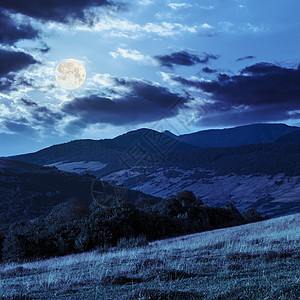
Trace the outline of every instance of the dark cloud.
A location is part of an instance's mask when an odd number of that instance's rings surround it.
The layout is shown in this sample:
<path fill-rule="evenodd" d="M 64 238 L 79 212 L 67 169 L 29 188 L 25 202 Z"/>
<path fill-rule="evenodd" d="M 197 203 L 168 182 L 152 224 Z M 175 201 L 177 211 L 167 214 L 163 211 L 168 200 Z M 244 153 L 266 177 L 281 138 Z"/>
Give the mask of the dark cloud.
<path fill-rule="evenodd" d="M 199 55 L 192 54 L 185 51 L 181 51 L 179 52 L 175 52 L 169 55 L 162 55 L 154 56 L 154 59 L 156 59 L 160 65 L 166 67 L 171 68 L 175 65 L 191 66 L 202 63 L 200 64 L 207 64 L 210 60 L 215 59 L 213 60 L 218 59 L 218 56 L 210 54 L 204 53 L 201 56 Z"/>
<path fill-rule="evenodd" d="M 237 62 L 240 61 L 247 60 L 251 60 L 256 58 L 256 56 L 244 56 L 246 57 L 241 57 L 236 60 Z"/>
<path fill-rule="evenodd" d="M 1 125 L 7 129 L 7 133 L 30 134 L 34 135 L 39 132 L 47 131 L 47 135 L 56 130 L 55 129 L 55 125 L 63 118 L 63 113 L 59 112 L 55 112 L 45 106 L 39 104 L 35 102 L 30 99 L 21 99 L 14 104 L 14 108 L 20 112 L 22 108 L 22 112 L 26 111 L 26 117 L 18 117 L 19 114 L 12 114 L 8 116 L 2 115 Z"/>
<path fill-rule="evenodd" d="M 51 48 L 45 43 L 44 42 L 43 48 L 41 48 L 38 50 L 42 53 L 46 53 L 49 52 Z"/>
<path fill-rule="evenodd" d="M 0 91 L 2 91 L 9 90 L 14 80 L 14 77 L 10 75 L 8 75 L 4 78 L 5 77 L 1 78 L 0 76 Z M 1 62 L 1 58 L 0 60 Z"/>
<path fill-rule="evenodd" d="M 206 67 L 204 68 L 202 68 L 202 72 L 209 74 L 216 73 L 217 71 L 217 70 Z"/>
<path fill-rule="evenodd" d="M 154 121 L 158 120 L 162 118 L 169 117 L 177 113 L 179 108 L 185 103 L 180 96 L 171 92 L 167 89 L 163 87 L 154 85 L 148 82 L 143 81 L 139 81 L 116 79 L 116 85 L 121 86 L 125 86 L 131 90 L 122 95 L 117 99 L 110 99 L 110 98 L 97 95 L 91 95 L 88 97 L 78 98 L 69 103 L 64 106 L 63 111 L 68 114 L 73 115 L 78 117 L 78 119 L 74 124 L 74 126 L 80 126 L 84 127 L 88 124 L 93 123 L 106 123 L 116 125 L 137 124 Z M 180 104 L 176 105 L 180 100 Z"/>
<path fill-rule="evenodd" d="M 253 76 L 254 75 L 260 75 L 258 76 L 265 75 L 269 75 L 274 74 L 277 76 L 283 76 L 292 74 L 290 73 L 295 71 L 294 70 L 294 69 L 285 68 L 269 63 L 261 62 L 263 63 L 258 63 L 251 66 L 245 67 L 241 72 L 241 74 L 249 74 Z"/>
<path fill-rule="evenodd" d="M 7 75 L 7 74 L 11 72 L 15 72 L 25 68 L 32 64 L 34 64 L 38 62 L 30 55 L 23 52 L 10 51 L 8 50 L 0 49 L 0 78 Z"/>
<path fill-rule="evenodd" d="M 1 127 L 7 132 L 0 134 L 1 145 L 0 150 L 2 155 L 12 155 L 12 149 L 15 149 L 15 154 L 19 154 L 29 152 L 36 151 L 57 142 L 57 137 L 62 141 L 58 136 L 57 126 L 63 117 L 62 113 L 53 111 L 49 108 L 41 105 L 29 99 L 21 99 L 17 102 L 15 102 L 9 107 L 9 103 L 4 103 L 11 112 L 7 116 L 4 113 L 0 121 Z M 19 115 L 24 115 L 24 117 L 19 117 Z M 46 137 L 48 141 L 44 141 Z M 23 143 L 20 143 L 21 139 Z"/>
<path fill-rule="evenodd" d="M 37 103 L 34 102 L 34 101 L 26 99 L 21 99 L 22 104 L 27 107 L 36 107 L 38 106 Z"/>
<path fill-rule="evenodd" d="M 37 38 L 39 33 L 38 30 L 34 29 L 30 24 L 25 24 L 17 25 L 13 19 L 0 10 L 0 43 L 4 44 L 11 45 L 18 41 L 19 40 L 28 39 L 32 39 Z"/>
<path fill-rule="evenodd" d="M 17 90 L 21 86 L 28 86 L 28 87 L 33 85 L 33 79 L 28 79 L 18 76 L 16 72 L 26 68 L 31 64 L 38 63 L 31 55 L 21 52 L 11 51 L 0 49 L 0 91 Z"/>
<path fill-rule="evenodd" d="M 25 122 L 22 122 L 8 121 L 7 120 L 3 122 L 3 125 L 11 132 L 16 133 L 27 134 L 31 134 L 35 133 L 35 129 L 31 128 L 33 127 L 28 124 L 25 124 Z"/>
<path fill-rule="evenodd" d="M 280 121 L 289 119 L 291 115 L 295 116 L 295 112 L 299 111 L 300 89 L 300 69 L 287 68 L 267 63 L 258 63 L 243 69 L 239 75 L 229 76 L 225 74 L 219 74 L 216 80 L 210 81 L 196 81 L 177 76 L 171 78 L 184 86 L 190 86 L 198 89 L 210 95 L 210 101 L 201 104 L 208 112 L 201 122 L 206 125 L 213 125 L 222 124 L 231 125 L 239 123 L 256 122 Z"/>
<path fill-rule="evenodd" d="M 0 8 L 8 10 L 15 13 L 21 13 L 28 16 L 42 20 L 47 21 L 49 20 L 61 22 L 67 22 L 72 19 L 84 19 L 84 10 L 92 7 L 109 6 L 113 4 L 111 1 L 103 0 L 38 0 L 1 0 L 0 4 Z"/>
<path fill-rule="evenodd" d="M 20 105 L 22 105 L 27 111 L 30 115 L 31 122 L 35 124 L 35 125 L 40 124 L 47 127 L 47 126 L 56 124 L 57 122 L 63 118 L 63 114 L 60 112 L 54 112 L 46 106 L 40 105 L 30 99 L 21 99 L 20 101 Z"/>

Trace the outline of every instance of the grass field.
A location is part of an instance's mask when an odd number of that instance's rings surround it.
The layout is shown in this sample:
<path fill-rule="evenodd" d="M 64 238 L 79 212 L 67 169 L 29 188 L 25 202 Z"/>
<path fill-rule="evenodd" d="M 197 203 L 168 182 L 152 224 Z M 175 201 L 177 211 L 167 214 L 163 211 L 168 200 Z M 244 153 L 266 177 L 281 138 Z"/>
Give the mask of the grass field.
<path fill-rule="evenodd" d="M 272 299 L 300 299 L 300 213 L 256 223 L 184 236 L 150 243 L 145 246 L 125 249 L 115 248 L 105 252 L 96 251 L 45 260 L 18 264 L 14 263 L 0 265 L 0 295 L 5 299 L 138 299 Z"/>

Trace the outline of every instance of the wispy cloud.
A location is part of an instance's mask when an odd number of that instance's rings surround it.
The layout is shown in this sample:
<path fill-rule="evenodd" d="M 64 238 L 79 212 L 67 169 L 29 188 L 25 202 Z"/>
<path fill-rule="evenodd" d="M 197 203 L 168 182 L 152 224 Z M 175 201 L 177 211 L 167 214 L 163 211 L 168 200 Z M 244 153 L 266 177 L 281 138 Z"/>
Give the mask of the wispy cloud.
<path fill-rule="evenodd" d="M 58 122 L 62 119 L 62 115 L 57 108 L 53 105 L 45 106 L 37 103 L 28 98 L 28 99 L 23 98 L 18 100 L 12 100 L 12 101 L 0 104 L 1 109 L 0 116 L 0 121 L 2 130 L 1 131 L 5 133 L 29 133 L 34 134 L 38 136 L 45 134 L 49 134 L 56 131 L 55 127 Z"/>
<path fill-rule="evenodd" d="M 144 6 L 149 5 L 154 3 L 154 0 L 138 0 L 137 4 L 138 3 L 140 5 Z"/>
<path fill-rule="evenodd" d="M 251 23 L 247 22 L 249 23 L 244 23 L 240 25 L 239 29 L 245 32 L 257 33 L 264 32 L 266 30 L 264 26 L 262 25 L 258 25 Z"/>
<path fill-rule="evenodd" d="M 184 8 L 188 8 L 193 6 L 192 5 L 188 3 L 172 3 L 174 2 L 168 4 L 168 5 L 171 9 L 176 10 Z"/>
<path fill-rule="evenodd" d="M 237 62 L 247 60 L 251 60 L 256 58 L 256 56 L 248 55 L 250 56 L 247 56 L 241 57 L 236 60 Z"/>
<path fill-rule="evenodd" d="M 219 33 L 225 32 L 223 33 L 240 34 L 257 34 L 262 33 L 267 31 L 267 27 L 266 29 L 265 26 L 251 23 L 247 22 L 248 23 L 242 23 L 238 24 L 227 21 L 220 21 L 219 23 L 218 21 L 218 25 L 216 28 L 216 32 Z"/>
<path fill-rule="evenodd" d="M 127 58 L 132 60 L 137 61 L 143 64 L 150 64 L 155 66 L 159 66 L 163 67 L 172 68 L 176 65 L 181 66 L 192 66 L 198 64 L 207 64 L 211 60 L 215 60 L 220 57 L 217 55 L 209 54 L 205 53 L 197 54 L 190 53 L 186 51 L 180 51 L 165 55 L 159 55 L 151 56 L 143 54 L 137 50 L 123 48 L 119 48 L 115 51 L 108 52 L 115 59 L 119 57 Z"/>
<path fill-rule="evenodd" d="M 145 24 L 138 24 L 133 22 L 126 19 L 111 18 L 106 16 L 94 22 L 92 26 L 88 26 L 87 24 L 78 22 L 74 29 L 79 31 L 102 32 L 106 33 L 109 37 L 121 37 L 134 39 L 148 37 L 149 34 L 156 35 L 162 37 L 170 37 L 189 33 L 193 34 L 201 32 L 205 32 L 213 28 L 208 24 L 206 23 L 199 25 L 190 26 L 185 24 L 170 22 L 149 22 Z M 61 25 L 56 29 L 63 30 L 67 30 L 67 27 Z M 57 26 L 56 24 L 52 24 L 52 27 Z"/>
<path fill-rule="evenodd" d="M 204 10 L 213 10 L 214 8 L 214 6 L 210 5 L 202 5 L 198 3 L 192 2 L 194 3 L 180 2 L 171 2 L 167 4 L 171 9 L 176 11 L 182 9 L 194 8 Z"/>
<path fill-rule="evenodd" d="M 140 62 L 144 64 L 156 64 L 156 61 L 150 56 L 143 55 L 142 53 L 137 50 L 127 49 L 122 48 L 118 48 L 117 51 L 113 51 L 109 53 L 113 58 L 117 58 L 120 56 L 124 58 L 132 59 L 132 60 Z"/>
<path fill-rule="evenodd" d="M 198 8 L 205 10 L 213 10 L 214 8 L 215 7 L 211 5 L 205 6 L 197 5 Z"/>
<path fill-rule="evenodd" d="M 202 72 L 209 74 L 215 73 L 218 71 L 216 69 L 212 69 L 208 67 L 204 67 L 203 69 L 202 67 Z"/>

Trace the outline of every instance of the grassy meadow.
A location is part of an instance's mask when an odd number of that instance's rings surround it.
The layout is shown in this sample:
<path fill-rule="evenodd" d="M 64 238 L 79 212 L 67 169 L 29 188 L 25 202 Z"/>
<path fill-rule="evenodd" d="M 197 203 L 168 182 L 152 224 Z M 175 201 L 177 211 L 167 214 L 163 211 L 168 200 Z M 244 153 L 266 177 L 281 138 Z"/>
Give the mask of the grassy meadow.
<path fill-rule="evenodd" d="M 117 247 L 110 249 L 100 249 L 96 251 L 31 262 L 0 264 L 0 297 L 6 299 L 141 299 L 299 299 L 300 295 L 300 213 L 250 224 L 205 232 L 152 242 L 145 245 L 132 247 L 136 244 L 142 244 L 136 240 L 126 241 L 122 240 Z"/>

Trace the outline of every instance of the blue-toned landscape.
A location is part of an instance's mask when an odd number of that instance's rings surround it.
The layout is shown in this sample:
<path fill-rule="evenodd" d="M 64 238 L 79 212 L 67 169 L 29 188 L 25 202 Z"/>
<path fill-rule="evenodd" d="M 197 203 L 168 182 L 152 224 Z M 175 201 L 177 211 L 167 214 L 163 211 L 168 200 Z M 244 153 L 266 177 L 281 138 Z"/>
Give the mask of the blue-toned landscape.
<path fill-rule="evenodd" d="M 246 300 L 250 299 L 291 300 L 300 299 L 300 39 L 299 0 L 156 0 L 0 0 L 0 299 L 148 299 L 152 300 L 175 299 Z"/>
<path fill-rule="evenodd" d="M 299 219 L 300 211 L 299 190 L 300 174 L 299 167 L 300 145 L 298 141 L 299 128 L 281 124 L 259 124 L 223 130 L 205 131 L 182 136 L 146 129 L 129 132 L 113 139 L 95 140 L 79 140 L 46 148 L 34 153 L 0 159 L 1 201 L 1 289 L 4 297 L 27 297 L 31 299 L 67 298 L 138 299 L 259 299 L 266 296 L 281 299 L 293 299 L 299 295 Z"/>

